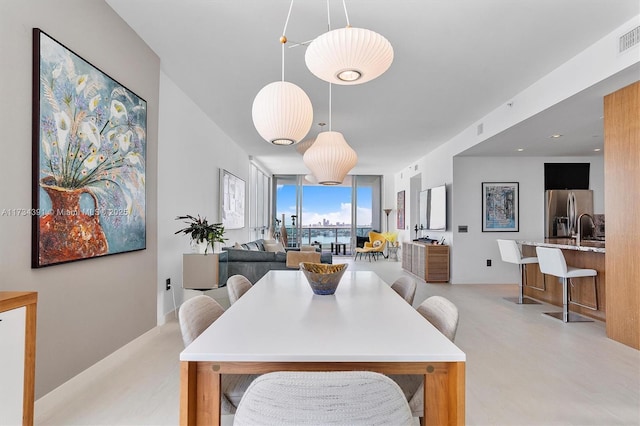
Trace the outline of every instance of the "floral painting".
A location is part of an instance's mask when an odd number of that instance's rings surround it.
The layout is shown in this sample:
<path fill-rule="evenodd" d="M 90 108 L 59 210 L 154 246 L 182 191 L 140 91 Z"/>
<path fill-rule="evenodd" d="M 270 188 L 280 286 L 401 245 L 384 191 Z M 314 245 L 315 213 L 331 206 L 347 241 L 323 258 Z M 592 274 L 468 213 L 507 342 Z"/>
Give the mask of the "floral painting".
<path fill-rule="evenodd" d="M 34 29 L 33 152 L 33 224 L 32 267 L 38 267 L 130 251 L 144 249 L 146 245 L 145 212 L 145 176 L 147 104 L 144 100 L 38 29 Z"/>

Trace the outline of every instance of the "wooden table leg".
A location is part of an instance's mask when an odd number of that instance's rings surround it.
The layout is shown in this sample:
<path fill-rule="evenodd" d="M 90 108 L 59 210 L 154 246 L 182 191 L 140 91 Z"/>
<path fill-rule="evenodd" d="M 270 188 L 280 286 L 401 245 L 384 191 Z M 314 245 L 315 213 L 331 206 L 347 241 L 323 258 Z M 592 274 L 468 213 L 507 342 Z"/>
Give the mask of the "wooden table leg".
<path fill-rule="evenodd" d="M 429 366 L 425 375 L 424 398 L 425 405 L 424 409 L 426 425 L 465 425 L 465 362 L 451 362 L 434 364 Z"/>
<path fill-rule="evenodd" d="M 220 403 L 221 389 L 221 375 L 218 373 L 219 367 L 208 362 L 197 362 L 181 361 L 181 367 L 180 412 L 180 425 L 184 426 L 207 425 L 219 426 L 221 421 L 221 407 Z"/>

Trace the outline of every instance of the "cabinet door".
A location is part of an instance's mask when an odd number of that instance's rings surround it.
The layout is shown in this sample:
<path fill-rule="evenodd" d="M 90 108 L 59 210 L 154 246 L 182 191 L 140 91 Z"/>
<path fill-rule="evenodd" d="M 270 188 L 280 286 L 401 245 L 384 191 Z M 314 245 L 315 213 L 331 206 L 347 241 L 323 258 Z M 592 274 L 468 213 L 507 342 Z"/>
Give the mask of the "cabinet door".
<path fill-rule="evenodd" d="M 402 268 L 410 272 L 411 272 L 412 268 L 412 244 L 407 243 L 403 243 L 402 246 Z"/>
<path fill-rule="evenodd" d="M 26 307 L 21 307 L 0 313 L 0 425 L 23 425 L 23 407 L 25 336 Z"/>
<path fill-rule="evenodd" d="M 416 275 L 422 279 L 425 279 L 425 265 L 426 247 L 422 244 L 413 244 L 412 263 L 412 273 Z"/>
<path fill-rule="evenodd" d="M 428 282 L 449 282 L 449 246 L 433 245 L 427 247 L 426 272 L 426 276 L 425 280 Z"/>

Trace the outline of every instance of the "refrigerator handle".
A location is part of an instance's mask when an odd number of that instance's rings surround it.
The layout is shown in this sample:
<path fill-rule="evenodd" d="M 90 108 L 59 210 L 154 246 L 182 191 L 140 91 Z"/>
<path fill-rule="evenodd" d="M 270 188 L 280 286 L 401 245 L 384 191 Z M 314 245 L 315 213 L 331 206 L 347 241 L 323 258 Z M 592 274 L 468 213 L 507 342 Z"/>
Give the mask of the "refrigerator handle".
<path fill-rule="evenodd" d="M 569 236 L 574 236 L 576 233 L 576 200 L 574 192 L 570 192 L 567 197 L 567 205 L 568 227 L 568 232 Z"/>

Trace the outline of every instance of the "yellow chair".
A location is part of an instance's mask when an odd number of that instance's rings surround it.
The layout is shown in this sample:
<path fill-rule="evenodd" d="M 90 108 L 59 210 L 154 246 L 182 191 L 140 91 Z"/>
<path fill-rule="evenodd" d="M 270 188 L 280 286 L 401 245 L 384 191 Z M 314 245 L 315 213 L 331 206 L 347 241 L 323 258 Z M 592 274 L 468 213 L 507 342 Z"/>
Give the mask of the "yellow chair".
<path fill-rule="evenodd" d="M 379 255 L 383 253 L 387 243 L 387 239 L 385 238 L 384 234 L 373 231 L 370 231 L 368 235 L 370 240 L 364 243 L 364 247 L 360 247 L 356 248 L 355 260 L 357 260 L 359 254 L 361 259 L 364 253 L 369 259 L 370 262 L 372 256 L 376 260 Z"/>

